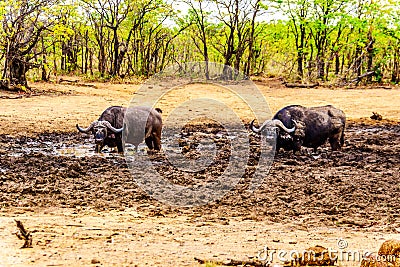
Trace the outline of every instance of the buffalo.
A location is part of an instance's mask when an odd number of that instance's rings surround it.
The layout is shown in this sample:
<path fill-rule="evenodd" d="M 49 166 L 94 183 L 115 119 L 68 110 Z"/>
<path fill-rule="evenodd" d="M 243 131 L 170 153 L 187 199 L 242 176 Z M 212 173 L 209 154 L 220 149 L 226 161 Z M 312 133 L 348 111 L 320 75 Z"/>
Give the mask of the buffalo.
<path fill-rule="evenodd" d="M 250 129 L 256 133 L 260 133 L 266 129 L 271 137 L 271 133 L 276 135 L 276 151 L 279 151 L 281 147 L 285 150 L 293 150 L 294 153 L 301 150 L 301 146 L 313 148 L 315 153 L 318 147 L 324 145 L 328 139 L 332 150 L 340 150 L 344 143 L 344 133 L 346 117 L 343 111 L 330 105 L 309 108 L 298 105 L 292 105 L 283 108 L 276 113 L 272 119 L 266 121 L 258 128 L 254 127 L 254 119 L 250 125 Z"/>
<path fill-rule="evenodd" d="M 125 142 L 134 144 L 137 152 L 138 146 L 144 139 L 149 149 L 161 150 L 161 132 L 162 128 L 161 109 L 153 109 L 146 107 L 131 107 L 127 108 L 119 106 L 113 106 L 108 108 L 100 115 L 99 119 L 91 123 L 87 128 L 83 129 L 77 124 L 76 126 L 79 131 L 85 133 L 92 132 L 94 136 L 96 146 L 95 149 L 96 154 L 100 152 L 104 146 L 113 147 L 117 147 L 118 152 L 124 152 L 123 139 L 123 135 L 124 129 L 126 135 Z M 134 123 L 139 124 L 145 120 L 146 118 L 146 124 L 145 122 L 142 128 Z M 135 133 L 136 129 L 141 129 L 142 134 Z M 129 114 L 127 119 L 125 118 L 126 114 Z M 124 125 L 124 122 L 129 125 Z"/>
<path fill-rule="evenodd" d="M 147 146 L 150 150 L 155 150 L 159 151 L 161 147 L 162 117 L 161 116 L 162 111 L 158 108 L 153 109 L 146 107 L 131 107 L 127 109 L 125 116 L 124 125 L 125 130 L 124 135 L 124 139 L 126 143 L 134 144 L 136 151 L 137 151 L 139 145 L 144 139 Z"/>

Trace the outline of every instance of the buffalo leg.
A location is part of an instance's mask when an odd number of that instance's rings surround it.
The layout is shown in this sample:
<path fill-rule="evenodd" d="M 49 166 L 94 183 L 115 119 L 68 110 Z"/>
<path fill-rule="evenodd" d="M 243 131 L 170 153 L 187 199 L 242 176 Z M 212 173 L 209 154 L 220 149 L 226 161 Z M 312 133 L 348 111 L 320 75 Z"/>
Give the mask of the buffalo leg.
<path fill-rule="evenodd" d="M 342 147 L 344 144 L 344 130 L 342 130 L 341 136 L 340 139 L 340 143 Z"/>
<path fill-rule="evenodd" d="M 145 139 L 145 142 L 149 149 L 152 150 L 154 149 L 153 144 L 153 137 L 149 137 Z"/>
<path fill-rule="evenodd" d="M 161 141 L 159 137 L 158 136 L 154 136 L 153 140 L 154 142 L 154 149 L 158 151 L 161 150 Z"/>
<path fill-rule="evenodd" d="M 296 153 L 297 151 L 301 151 L 302 143 L 304 142 L 300 141 L 296 141 L 298 142 L 294 142 L 293 147 L 293 153 Z"/>
<path fill-rule="evenodd" d="M 344 128 L 340 123 L 340 126 L 336 127 L 332 132 L 331 136 L 329 137 L 329 141 L 332 149 L 333 151 L 338 150 L 340 150 L 344 142 Z"/>
<path fill-rule="evenodd" d="M 341 141 L 340 143 L 342 133 L 341 132 L 339 133 L 334 135 L 330 137 L 329 136 L 329 140 L 332 150 L 333 151 L 342 149 L 341 148 Z"/>
<path fill-rule="evenodd" d="M 275 148 L 275 153 L 278 154 L 280 150 L 281 147 L 277 144 Z"/>
<path fill-rule="evenodd" d="M 122 142 L 117 144 L 117 149 L 119 153 L 120 153 L 124 152 L 123 145 L 122 147 Z"/>
<path fill-rule="evenodd" d="M 100 153 L 103 147 L 102 145 L 97 144 L 95 148 L 95 153 Z"/>

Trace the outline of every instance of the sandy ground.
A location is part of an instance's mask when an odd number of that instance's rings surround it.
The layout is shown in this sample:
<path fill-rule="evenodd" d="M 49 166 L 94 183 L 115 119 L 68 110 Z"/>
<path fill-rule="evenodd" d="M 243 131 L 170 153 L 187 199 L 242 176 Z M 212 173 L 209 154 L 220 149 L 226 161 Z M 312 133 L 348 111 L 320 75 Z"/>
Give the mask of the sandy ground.
<path fill-rule="evenodd" d="M 73 85 L 36 83 L 31 86 L 39 91 L 50 92 L 36 96 L 19 99 L 0 99 L 0 117 L 2 124 L 0 134 L 23 135 L 29 135 L 33 133 L 50 132 L 74 132 L 76 123 L 85 124 L 97 119 L 103 110 L 112 105 L 128 106 L 132 98 L 141 85 L 123 84 L 125 85 L 91 83 L 96 88 L 88 87 L 78 87 Z M 284 88 L 278 80 L 272 80 L 261 83 L 256 81 L 256 85 L 264 96 L 272 113 L 287 105 L 298 104 L 309 106 L 314 106 L 330 104 L 343 110 L 350 120 L 369 119 L 373 112 L 379 112 L 385 119 L 399 121 L 399 104 L 400 88 L 394 86 L 391 90 L 370 88 L 354 89 L 292 89 Z M 164 111 L 166 116 L 177 104 L 187 100 L 203 97 L 224 102 L 237 113 L 244 121 L 248 122 L 255 118 L 243 101 L 238 97 L 222 87 L 198 85 L 197 84 L 174 89 L 156 104 Z M 187 117 L 194 116 L 189 111 Z"/>
<path fill-rule="evenodd" d="M 198 208 L 171 208 L 148 197 L 135 186 L 122 158 L 89 156 L 82 157 L 55 155 L 43 151 L 43 142 L 62 143 L 73 146 L 81 142 L 90 144 L 91 140 L 75 133 L 75 123 L 86 125 L 98 117 L 102 110 L 111 105 L 127 105 L 141 85 L 92 84 L 96 87 L 37 83 L 32 86 L 41 91 L 40 95 L 14 99 L 0 98 L 1 139 L 0 158 L 0 181 L 2 206 L 0 216 L 0 266 L 200 266 L 193 257 L 215 261 L 222 261 L 228 259 L 246 260 L 256 257 L 266 245 L 270 249 L 303 250 L 316 244 L 338 250 L 338 240 L 343 239 L 349 244 L 343 251 L 377 251 L 384 239 L 399 238 L 400 224 L 398 218 L 399 188 L 396 182 L 399 178 L 399 133 L 400 109 L 398 103 L 400 90 L 395 87 L 389 90 L 376 88 L 348 89 L 284 89 L 277 80 L 256 83 L 273 112 L 288 104 L 302 104 L 308 106 L 331 104 L 344 110 L 351 122 L 347 133 L 348 139 L 344 151 L 327 158 L 312 160 L 306 155 L 297 157 L 285 152 L 278 156 L 271 171 L 274 178 L 253 195 L 239 189 L 218 203 Z M 216 86 L 191 85 L 186 88 L 176 88 L 157 103 L 167 117 L 177 103 L 190 99 L 205 97 L 223 102 L 239 113 L 245 123 L 254 118 L 240 98 Z M 33 248 L 20 249 L 23 243 L 13 233 L 17 231 L 14 219 L 21 220 L 33 234 Z M 357 260 L 341 260 L 337 266 L 360 266 Z M 374 110 L 386 119 L 379 122 L 368 119 Z M 17 95 L 1 92 L 3 97 L 13 98 Z M 180 173 L 172 173 L 171 177 L 179 180 Z M 37 143 L 41 150 L 35 151 Z"/>
<path fill-rule="evenodd" d="M 14 209 L 14 212 L 2 212 L 1 217 L 2 239 L 0 243 L 2 266 L 90 266 L 94 260 L 96 266 L 200 266 L 193 257 L 212 260 L 223 260 L 229 258 L 240 260 L 247 260 L 251 257 L 257 257 L 266 245 L 272 250 L 303 250 L 316 244 L 320 244 L 338 251 L 337 240 L 342 237 L 350 245 L 345 251 L 358 251 L 362 253 L 368 251 L 377 251 L 379 244 L 388 239 L 398 237 L 398 234 L 335 228 L 320 228 L 302 229 L 296 225 L 252 221 L 239 218 L 228 218 L 225 223 L 207 222 L 195 222 L 188 220 L 186 216 L 152 217 L 148 218 L 133 210 L 100 212 L 80 210 L 58 209 L 47 209 L 33 212 L 26 209 Z M 30 230 L 38 230 L 34 234 L 34 249 L 19 249 L 22 243 L 11 234 L 15 229 L 13 219 L 21 219 Z M 339 266 L 359 266 L 360 261 L 350 259 L 350 261 L 341 261 Z"/>

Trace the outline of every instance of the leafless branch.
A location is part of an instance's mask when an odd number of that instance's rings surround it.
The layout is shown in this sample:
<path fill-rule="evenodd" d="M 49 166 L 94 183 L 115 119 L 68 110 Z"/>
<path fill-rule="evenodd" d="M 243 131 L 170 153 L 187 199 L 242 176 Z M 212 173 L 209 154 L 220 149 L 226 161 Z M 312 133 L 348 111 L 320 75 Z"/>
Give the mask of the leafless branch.
<path fill-rule="evenodd" d="M 20 248 L 32 248 L 32 239 L 31 232 L 27 231 L 23 225 L 21 221 L 17 220 L 15 220 L 17 227 L 19 230 L 20 231 L 15 233 L 18 238 L 25 241 L 22 247 Z"/>

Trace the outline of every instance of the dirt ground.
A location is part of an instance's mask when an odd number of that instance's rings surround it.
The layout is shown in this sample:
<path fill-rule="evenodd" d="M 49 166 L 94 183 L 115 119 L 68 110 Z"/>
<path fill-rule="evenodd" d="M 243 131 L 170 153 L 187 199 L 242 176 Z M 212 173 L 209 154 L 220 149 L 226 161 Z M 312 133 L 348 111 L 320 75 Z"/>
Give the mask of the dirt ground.
<path fill-rule="evenodd" d="M 277 79 L 256 82 L 273 112 L 288 104 L 300 104 L 308 106 L 331 104 L 343 110 L 348 117 L 345 146 L 342 151 L 331 153 L 328 146 L 321 148 L 318 158 L 304 153 L 297 156 L 288 151 L 277 154 L 271 168 L 257 165 L 260 151 L 259 138 L 250 134 L 250 153 L 243 177 L 233 190 L 220 199 L 202 207 L 174 207 L 158 202 L 138 187 L 123 156 L 106 151 L 100 155 L 94 155 L 91 136 L 76 133 L 75 123 L 86 126 L 110 105 L 127 105 L 141 85 L 93 83 L 88 86 L 34 83 L 35 94 L 28 97 L 2 92 L 0 100 L 0 197 L 2 205 L 0 215 L 0 266 L 201 266 L 194 258 L 218 262 L 228 259 L 245 260 L 254 259 L 267 245 L 270 250 L 302 250 L 317 245 L 338 250 L 338 240 L 347 244 L 343 251 L 377 251 L 383 241 L 392 238 L 400 238 L 400 188 L 398 184 L 400 177 L 400 127 L 399 88 L 350 88 L 286 89 Z M 164 154 L 152 155 L 152 162 L 159 166 L 157 170 L 168 180 L 181 185 L 195 184 L 218 177 L 224 171 L 231 141 L 222 134 L 219 124 L 189 125 L 182 135 L 188 143 L 199 132 L 217 144 L 218 151 L 207 171 L 191 176 L 166 163 Z M 253 118 L 241 99 L 220 88 L 195 84 L 170 91 L 157 105 L 163 110 L 163 117 L 167 118 L 177 103 L 205 96 L 226 103 L 247 123 Z M 23 242 L 14 235 L 17 230 L 14 220 L 21 220 L 33 235 L 33 248 L 21 249 Z M 246 190 L 255 171 L 266 174 L 263 184 L 253 192 Z M 338 266 L 359 266 L 359 261 L 342 259 L 338 262 Z M 383 115 L 384 121 L 374 121 L 369 118 L 373 111 Z M 163 146 L 169 148 L 172 136 L 163 136 Z M 192 156 L 197 150 L 188 150 L 186 156 Z M 193 117 L 193 111 L 182 116 Z M 146 153 L 142 145 L 139 153 Z M 283 263 L 275 257 L 274 262 Z"/>

